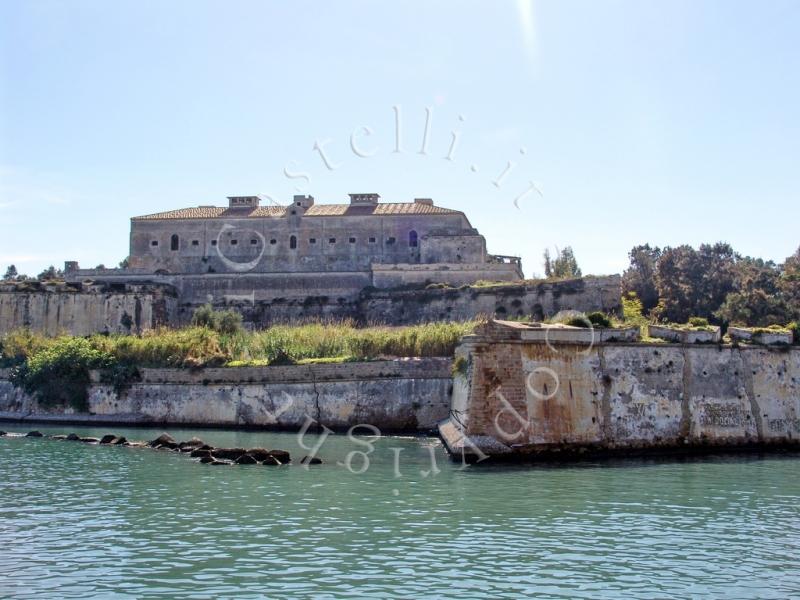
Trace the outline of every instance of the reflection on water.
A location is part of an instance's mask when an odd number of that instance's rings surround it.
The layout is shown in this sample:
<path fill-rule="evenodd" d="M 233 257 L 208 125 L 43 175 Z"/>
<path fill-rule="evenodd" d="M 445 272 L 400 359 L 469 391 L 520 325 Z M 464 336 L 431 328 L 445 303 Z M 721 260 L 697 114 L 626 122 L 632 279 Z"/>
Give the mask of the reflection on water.
<path fill-rule="evenodd" d="M 800 591 L 800 458 L 780 456 L 588 463 L 569 466 L 466 468 L 448 462 L 437 440 L 429 438 L 383 438 L 377 441 L 366 472 L 356 475 L 342 465 L 350 452 L 366 449 L 338 435 L 327 438 L 320 453 L 327 464 L 316 467 L 208 467 L 176 453 L 34 439 L 0 438 L 0 597 L 139 597 L 147 595 L 174 597 L 266 596 L 271 597 L 512 597 L 527 593 L 574 598 L 680 596 L 786 598 Z M 215 445 L 282 448 L 302 457 L 293 434 L 168 430 L 179 440 L 195 435 Z M 161 431 L 116 428 L 130 439 L 152 439 Z M 103 435 L 109 429 L 78 428 L 80 435 Z M 362 468 L 364 457 L 351 455 L 353 471 Z M 39 428 L 46 433 L 68 433 L 72 428 Z"/>

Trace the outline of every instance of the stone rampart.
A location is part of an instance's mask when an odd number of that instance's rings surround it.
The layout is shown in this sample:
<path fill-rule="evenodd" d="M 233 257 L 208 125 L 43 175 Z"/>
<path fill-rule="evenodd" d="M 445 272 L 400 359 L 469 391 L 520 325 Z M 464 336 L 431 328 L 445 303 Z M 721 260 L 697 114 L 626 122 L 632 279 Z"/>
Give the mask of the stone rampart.
<path fill-rule="evenodd" d="M 800 348 L 705 344 L 573 342 L 523 338 L 523 331 L 511 335 L 494 326 L 469 339 L 457 350 L 452 419 L 442 427 L 442 433 L 455 455 L 463 449 L 472 456 L 491 455 L 524 458 L 603 452 L 627 453 L 643 450 L 681 451 L 723 447 L 759 447 L 771 445 L 797 445 L 800 438 Z"/>
<path fill-rule="evenodd" d="M 89 389 L 89 413 L 77 413 L 69 408 L 50 409 L 43 407 L 10 383 L 8 370 L 0 370 L 0 419 L 121 424 L 151 424 L 299 429 L 311 418 L 315 427 L 323 425 L 335 430 L 343 430 L 357 424 L 372 424 L 383 431 L 410 432 L 431 431 L 448 414 L 452 363 L 451 359 L 401 359 L 373 362 L 250 368 L 186 369 L 141 369 L 141 380 L 118 392 L 111 386 L 100 383 L 100 373 L 92 373 L 93 382 Z"/>

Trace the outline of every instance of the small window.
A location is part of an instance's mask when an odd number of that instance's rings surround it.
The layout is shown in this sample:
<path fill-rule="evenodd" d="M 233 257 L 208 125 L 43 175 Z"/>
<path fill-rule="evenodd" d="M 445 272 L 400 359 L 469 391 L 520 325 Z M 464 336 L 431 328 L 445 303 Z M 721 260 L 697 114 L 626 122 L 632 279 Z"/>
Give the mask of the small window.
<path fill-rule="evenodd" d="M 297 202 L 296 204 L 298 207 L 301 206 L 301 202 Z"/>
<path fill-rule="evenodd" d="M 293 209 L 291 212 L 292 215 L 296 215 L 297 213 L 297 211 Z"/>
<path fill-rule="evenodd" d="M 271 245 L 273 245 L 277 244 L 277 240 L 275 239 L 271 239 L 270 242 Z"/>
<path fill-rule="evenodd" d="M 211 243 L 212 246 L 217 246 L 217 240 L 215 239 L 216 240 L 212 240 Z"/>
<path fill-rule="evenodd" d="M 316 238 L 310 238 L 309 241 L 310 244 L 316 244 L 317 242 Z"/>
<path fill-rule="evenodd" d="M 157 247 L 159 244 L 160 243 L 156 240 L 154 240 L 150 242 L 152 247 Z"/>
<path fill-rule="evenodd" d="M 179 250 L 179 237 L 176 233 L 171 236 L 171 251 L 175 251 Z"/>
<path fill-rule="evenodd" d="M 290 249 L 296 249 L 297 247 L 297 240 L 296 236 L 292 235 L 290 238 Z"/>
<path fill-rule="evenodd" d="M 350 237 L 349 239 L 349 243 L 354 244 L 356 243 L 356 238 L 354 237 Z"/>
<path fill-rule="evenodd" d="M 370 237 L 369 239 L 369 243 L 376 243 L 376 238 L 374 237 Z"/>
<path fill-rule="evenodd" d="M 409 232 L 409 246 L 412 247 L 417 247 L 418 245 L 418 235 L 416 231 L 413 230 Z"/>
<path fill-rule="evenodd" d="M 387 240 L 387 245 L 391 245 L 395 243 L 396 242 L 396 238 L 394 237 L 389 237 Z"/>
<path fill-rule="evenodd" d="M 336 242 L 336 238 L 334 237 L 329 238 L 329 244 L 335 244 Z"/>
<path fill-rule="evenodd" d="M 238 241 L 237 239 L 233 239 L 231 240 L 230 241 L 230 245 L 234 246 L 238 245 Z"/>
<path fill-rule="evenodd" d="M 256 245 L 258 244 L 258 240 L 256 239 L 251 239 L 250 241 L 251 245 Z"/>
<path fill-rule="evenodd" d="M 193 245 L 191 246 L 199 246 L 199 241 L 197 240 L 192 240 L 191 244 Z"/>

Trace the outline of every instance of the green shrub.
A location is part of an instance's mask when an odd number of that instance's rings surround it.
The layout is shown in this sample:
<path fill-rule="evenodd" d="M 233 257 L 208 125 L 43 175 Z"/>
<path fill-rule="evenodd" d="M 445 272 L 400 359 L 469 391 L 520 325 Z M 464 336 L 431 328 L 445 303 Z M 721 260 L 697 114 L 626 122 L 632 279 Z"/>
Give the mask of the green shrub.
<path fill-rule="evenodd" d="M 24 363 L 26 359 L 30 356 L 52 344 L 52 340 L 40 334 L 27 329 L 18 329 L 8 333 L 0 339 L 0 367 L 10 367 Z"/>
<path fill-rule="evenodd" d="M 242 320 L 241 314 L 233 310 L 216 311 L 210 304 L 205 304 L 194 311 L 192 319 L 192 325 L 196 327 L 204 327 L 226 335 L 232 335 L 243 331 Z"/>
<path fill-rule="evenodd" d="M 468 370 L 468 360 L 463 356 L 457 356 L 454 361 L 451 369 L 451 373 L 453 377 L 459 376 L 466 377 Z"/>
<path fill-rule="evenodd" d="M 696 328 L 706 328 L 710 326 L 708 319 L 700 317 L 691 317 L 688 321 L 689 325 Z"/>
<path fill-rule="evenodd" d="M 69 406 L 79 411 L 87 411 L 87 388 L 90 382 L 89 370 L 109 368 L 116 364 L 113 356 L 92 346 L 88 339 L 64 337 L 56 340 L 48 347 L 30 356 L 24 364 L 16 368 L 12 374 L 12 381 L 16 385 L 35 397 L 43 406 Z"/>

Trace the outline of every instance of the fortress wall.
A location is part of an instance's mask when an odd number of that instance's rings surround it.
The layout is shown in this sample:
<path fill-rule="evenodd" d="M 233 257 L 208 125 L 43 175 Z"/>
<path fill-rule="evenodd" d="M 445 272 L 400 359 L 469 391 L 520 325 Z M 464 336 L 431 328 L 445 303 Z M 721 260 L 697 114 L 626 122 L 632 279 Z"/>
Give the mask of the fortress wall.
<path fill-rule="evenodd" d="M 76 413 L 70 409 L 47 409 L 14 387 L 7 379 L 8 373 L 0 371 L 0 420 L 67 421 L 86 423 L 144 424 L 258 427 L 281 429 L 300 429 L 309 418 L 334 430 L 346 429 L 357 424 L 371 424 L 384 431 L 413 432 L 430 431 L 448 414 L 451 379 L 449 359 L 408 359 L 395 361 L 259 368 L 190 370 L 176 369 L 142 370 L 142 380 L 118 395 L 111 386 L 94 383 L 89 387 L 89 414 Z M 94 381 L 99 382 L 99 374 L 93 374 Z"/>
<path fill-rule="evenodd" d="M 622 452 L 660 449 L 685 451 L 723 446 L 732 447 L 800 444 L 800 348 L 781 348 L 664 344 L 599 344 L 592 346 L 506 340 L 494 340 L 477 337 L 458 349 L 468 367 L 456 377 L 452 407 L 461 422 L 444 425 L 443 434 L 457 456 L 464 445 L 463 431 L 485 454 L 519 458 L 562 456 L 592 452 Z"/>
<path fill-rule="evenodd" d="M 144 290 L 112 291 L 100 288 L 83 291 L 69 291 L 41 285 L 37 291 L 16 291 L 0 290 L 0 335 L 18 328 L 28 327 L 52 336 L 64 331 L 74 335 L 88 335 L 99 332 L 118 333 L 137 333 L 170 322 L 175 318 L 177 302 L 175 298 L 155 290 Z"/>
<path fill-rule="evenodd" d="M 522 280 L 521 273 L 517 264 L 491 263 L 469 264 L 457 263 L 435 264 L 401 265 L 373 265 L 373 285 L 377 288 L 392 288 L 410 285 L 430 283 L 444 283 L 454 286 L 468 285 L 478 281 L 508 282 Z"/>
<path fill-rule="evenodd" d="M 382 322 L 396 325 L 447 320 L 470 320 L 481 314 L 501 318 L 532 315 L 536 320 L 542 320 L 568 309 L 584 312 L 600 311 L 617 313 L 621 312 L 621 278 L 617 275 L 558 281 L 521 282 L 514 284 L 482 287 L 440 288 L 407 291 L 391 290 L 372 290 L 362 295 L 360 312 L 367 322 Z"/>

